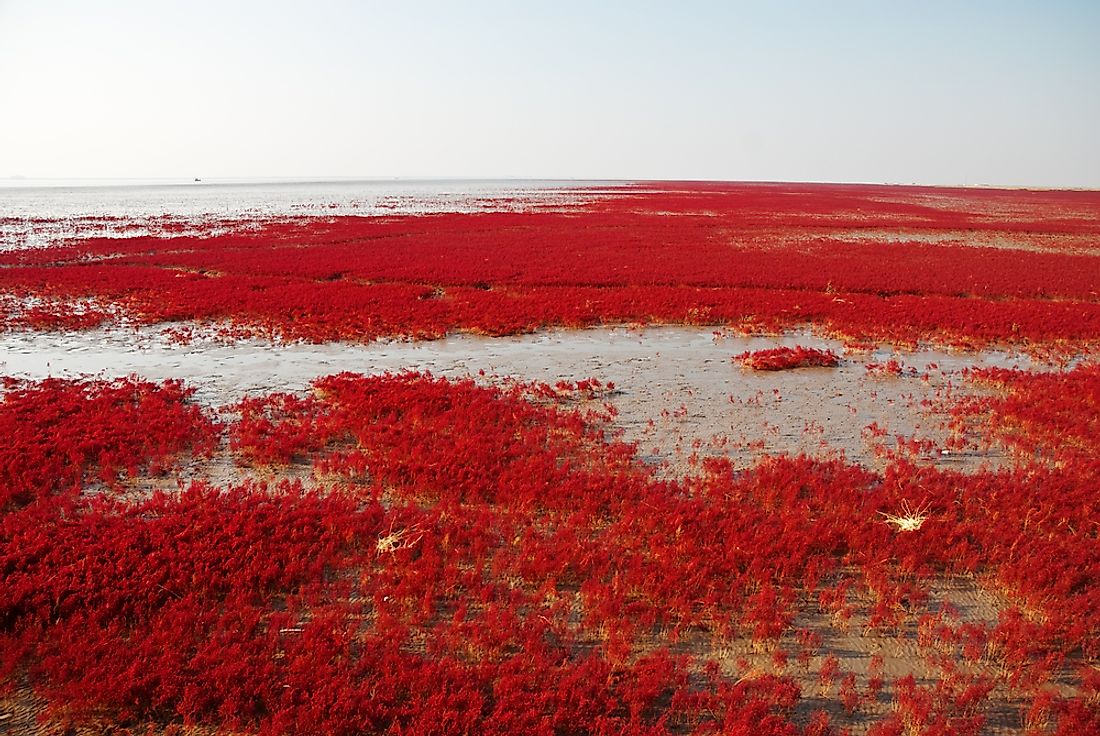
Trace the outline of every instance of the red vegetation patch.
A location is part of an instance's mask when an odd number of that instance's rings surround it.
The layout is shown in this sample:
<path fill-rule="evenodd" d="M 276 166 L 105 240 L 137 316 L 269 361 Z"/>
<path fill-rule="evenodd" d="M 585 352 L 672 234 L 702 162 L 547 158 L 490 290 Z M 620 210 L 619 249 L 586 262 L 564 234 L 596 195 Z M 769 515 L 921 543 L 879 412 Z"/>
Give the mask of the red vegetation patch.
<path fill-rule="evenodd" d="M 212 450 L 218 433 L 213 423 L 198 407 L 188 403 L 192 390 L 173 380 L 159 385 L 130 377 L 107 383 L 85 380 L 49 379 L 35 383 L 4 378 L 0 395 L 0 436 L 5 437 L 0 447 L 0 509 L 48 495 L 71 493 L 93 478 L 109 485 L 117 485 L 121 477 L 135 477 L 141 472 L 157 475 L 169 469 L 174 457 L 183 451 L 201 455 Z"/>
<path fill-rule="evenodd" d="M 866 373 L 871 376 L 892 377 L 914 377 L 918 375 L 917 369 L 911 366 L 907 366 L 902 362 L 896 359 L 891 359 L 883 363 L 870 362 L 865 364 Z"/>
<path fill-rule="evenodd" d="M 968 399 L 955 408 L 956 427 L 964 432 L 970 425 L 972 434 L 978 434 L 986 440 L 998 440 L 1029 459 L 1051 461 L 1062 466 L 1100 461 L 1100 364 L 1084 364 L 1070 371 L 1042 373 L 992 368 L 973 370 L 970 376 L 976 383 L 999 390 L 998 395 Z"/>
<path fill-rule="evenodd" d="M 575 327 L 621 322 L 719 324 L 750 330 L 780 330 L 810 323 L 846 336 L 905 343 L 928 339 L 975 345 L 1051 341 L 1092 343 L 1100 332 L 1100 252 L 1083 246 L 1100 236 L 1100 195 L 1089 192 L 1041 192 L 832 185 L 660 184 L 650 189 L 630 188 L 573 210 L 367 218 L 302 219 L 207 237 L 102 239 L 0 254 L 0 293 L 45 298 L 49 305 L 30 314 L 8 313 L 8 328 L 87 327 L 103 317 L 93 311 L 70 315 L 63 306 L 68 300 L 93 299 L 140 322 L 197 321 L 231 325 L 231 332 L 311 341 L 366 340 L 389 336 L 434 338 L 459 329 L 500 336 L 551 326 Z M 1012 248 L 981 246 L 1004 241 Z"/>
<path fill-rule="evenodd" d="M 839 357 L 833 351 L 796 346 L 746 352 L 734 356 L 733 360 L 739 362 L 743 367 L 758 371 L 774 371 L 808 367 L 836 367 L 840 361 Z"/>
<path fill-rule="evenodd" d="M 317 403 L 309 398 L 302 399 L 292 394 L 273 393 L 265 396 L 245 398 L 234 406 L 240 417 L 230 428 L 230 448 L 240 460 L 252 465 L 286 465 L 296 457 L 321 448 L 325 442 L 317 421 Z"/>
<path fill-rule="evenodd" d="M 367 377 L 345 373 L 317 380 L 310 398 L 276 394 L 244 401 L 228 434 L 238 462 L 277 465 L 309 457 L 331 488 L 194 485 L 178 493 L 133 500 L 86 492 L 90 471 L 142 464 L 208 441 L 211 425 L 202 414 L 187 414 L 186 391 L 174 384 L 44 382 L 10 387 L 1 410 L 30 452 L 5 457 L 5 482 L 17 492 L 0 517 L 0 673 L 10 690 L 23 681 L 52 703 L 55 717 L 86 724 L 100 717 L 124 726 L 191 724 L 264 733 L 697 733 L 830 734 L 827 717 L 794 726 L 795 710 L 806 695 L 786 671 L 816 658 L 821 636 L 804 626 L 809 613 L 851 616 L 851 595 L 859 595 L 867 630 L 899 634 L 914 626 L 943 676 L 932 685 L 901 677 L 890 685 L 896 704 L 876 732 L 978 733 L 992 686 L 1014 687 L 1053 723 L 1085 729 L 1098 718 L 1095 701 L 1052 695 L 1046 684 L 1100 655 L 1096 464 L 1076 461 L 1056 470 L 1035 464 L 973 477 L 897 463 L 880 475 L 838 460 L 770 457 L 745 474 L 718 460 L 684 482 L 660 481 L 635 459 L 633 448 L 607 439 L 599 410 L 564 410 L 559 402 L 592 402 L 605 388 L 597 384 L 484 386 L 414 374 Z M 945 607 L 929 608 L 929 584 L 946 576 L 972 576 L 1014 602 L 990 625 L 961 623 Z M 837 692 L 846 712 L 858 718 L 872 703 L 835 658 L 824 657 L 816 678 L 823 693 Z M 769 674 L 732 664 L 721 650 L 740 638 L 752 639 L 779 671 Z M 882 522 L 913 504 L 927 518 L 909 532 Z M 37 469 L 43 456 L 66 481 L 51 484 Z M 879 662 L 868 685 L 876 694 L 884 685 Z M 39 431 L 53 432 L 50 452 L 39 449 Z M 103 436 L 101 420 L 122 428 Z M 69 471 L 52 457 L 75 458 Z"/>

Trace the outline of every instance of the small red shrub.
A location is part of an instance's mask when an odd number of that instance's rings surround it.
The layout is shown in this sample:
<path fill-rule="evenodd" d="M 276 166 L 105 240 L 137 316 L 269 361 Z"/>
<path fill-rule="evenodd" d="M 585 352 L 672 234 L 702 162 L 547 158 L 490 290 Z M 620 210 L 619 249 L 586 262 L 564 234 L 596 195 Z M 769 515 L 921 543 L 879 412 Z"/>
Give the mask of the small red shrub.
<path fill-rule="evenodd" d="M 742 353 L 733 358 L 744 367 L 759 371 L 774 371 L 808 367 L 836 367 L 839 363 L 839 357 L 832 351 L 797 346 L 792 348 L 786 347 Z"/>

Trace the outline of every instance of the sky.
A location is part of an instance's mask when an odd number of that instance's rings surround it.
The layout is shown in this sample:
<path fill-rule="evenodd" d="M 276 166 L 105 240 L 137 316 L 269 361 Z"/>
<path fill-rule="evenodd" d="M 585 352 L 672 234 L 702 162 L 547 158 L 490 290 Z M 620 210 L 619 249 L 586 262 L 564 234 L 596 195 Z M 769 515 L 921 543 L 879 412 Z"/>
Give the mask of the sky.
<path fill-rule="evenodd" d="M 854 0 L 727 2 L 499 2 L 207 0 L 0 0 L 0 177 L 410 177 L 834 181 L 1100 188 L 1100 1 L 1015 2 Z"/>

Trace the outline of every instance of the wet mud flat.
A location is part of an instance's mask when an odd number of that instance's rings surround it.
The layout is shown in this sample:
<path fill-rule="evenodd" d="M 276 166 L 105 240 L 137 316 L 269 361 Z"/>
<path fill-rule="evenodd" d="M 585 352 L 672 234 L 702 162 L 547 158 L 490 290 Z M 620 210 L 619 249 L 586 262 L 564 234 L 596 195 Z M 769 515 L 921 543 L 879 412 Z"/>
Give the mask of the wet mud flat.
<path fill-rule="evenodd" d="M 185 345 L 174 342 L 164 330 L 115 328 L 75 333 L 10 332 L 0 337 L 0 373 L 19 378 L 96 376 L 106 378 L 134 375 L 151 380 L 180 379 L 196 389 L 196 398 L 207 407 L 222 407 L 248 396 L 278 391 L 307 393 L 314 378 L 344 372 L 371 374 L 417 371 L 448 378 L 472 377 L 487 382 L 511 380 L 549 383 L 595 379 L 614 386 L 607 399 L 617 412 L 612 425 L 646 462 L 681 473 L 702 457 L 725 456 L 745 468 L 763 454 L 842 455 L 851 461 L 877 467 L 883 450 L 895 450 L 904 442 L 924 442 L 925 460 L 947 467 L 973 469 L 1002 460 L 998 450 L 958 454 L 941 447 L 948 434 L 943 408 L 953 398 L 970 390 L 963 374 L 974 367 L 1009 367 L 1036 370 L 1057 368 L 1022 353 L 1006 351 L 952 352 L 933 348 L 904 352 L 885 347 L 846 353 L 842 342 L 801 332 L 775 336 L 744 336 L 706 328 L 658 326 L 543 331 L 527 335 L 496 337 L 460 334 L 429 342 L 384 341 L 366 344 L 337 343 L 319 344 L 199 339 Z M 837 367 L 765 371 L 744 370 L 733 358 L 740 353 L 794 345 L 832 350 L 843 357 Z M 894 360 L 894 372 L 876 369 Z"/>

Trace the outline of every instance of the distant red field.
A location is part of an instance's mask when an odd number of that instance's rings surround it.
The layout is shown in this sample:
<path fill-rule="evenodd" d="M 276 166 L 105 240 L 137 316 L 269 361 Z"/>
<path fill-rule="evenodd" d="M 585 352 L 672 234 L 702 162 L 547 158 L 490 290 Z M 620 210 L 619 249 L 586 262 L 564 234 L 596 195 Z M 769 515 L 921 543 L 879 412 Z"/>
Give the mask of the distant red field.
<path fill-rule="evenodd" d="M 1002 343 L 1076 346 L 1094 341 L 1100 329 L 1100 193 L 837 185 L 656 183 L 620 188 L 577 207 L 528 211 L 370 218 L 305 218 L 263 223 L 257 230 L 204 237 L 93 239 L 0 254 L 0 284 L 7 328 L 82 328 L 121 318 L 143 323 L 194 321 L 212 324 L 231 333 L 317 342 L 395 337 L 432 338 L 463 330 L 499 336 L 553 326 L 576 327 L 613 323 L 725 325 L 749 331 L 778 330 L 807 325 L 853 340 L 883 340 L 905 345 L 924 340 L 974 346 Z"/>

